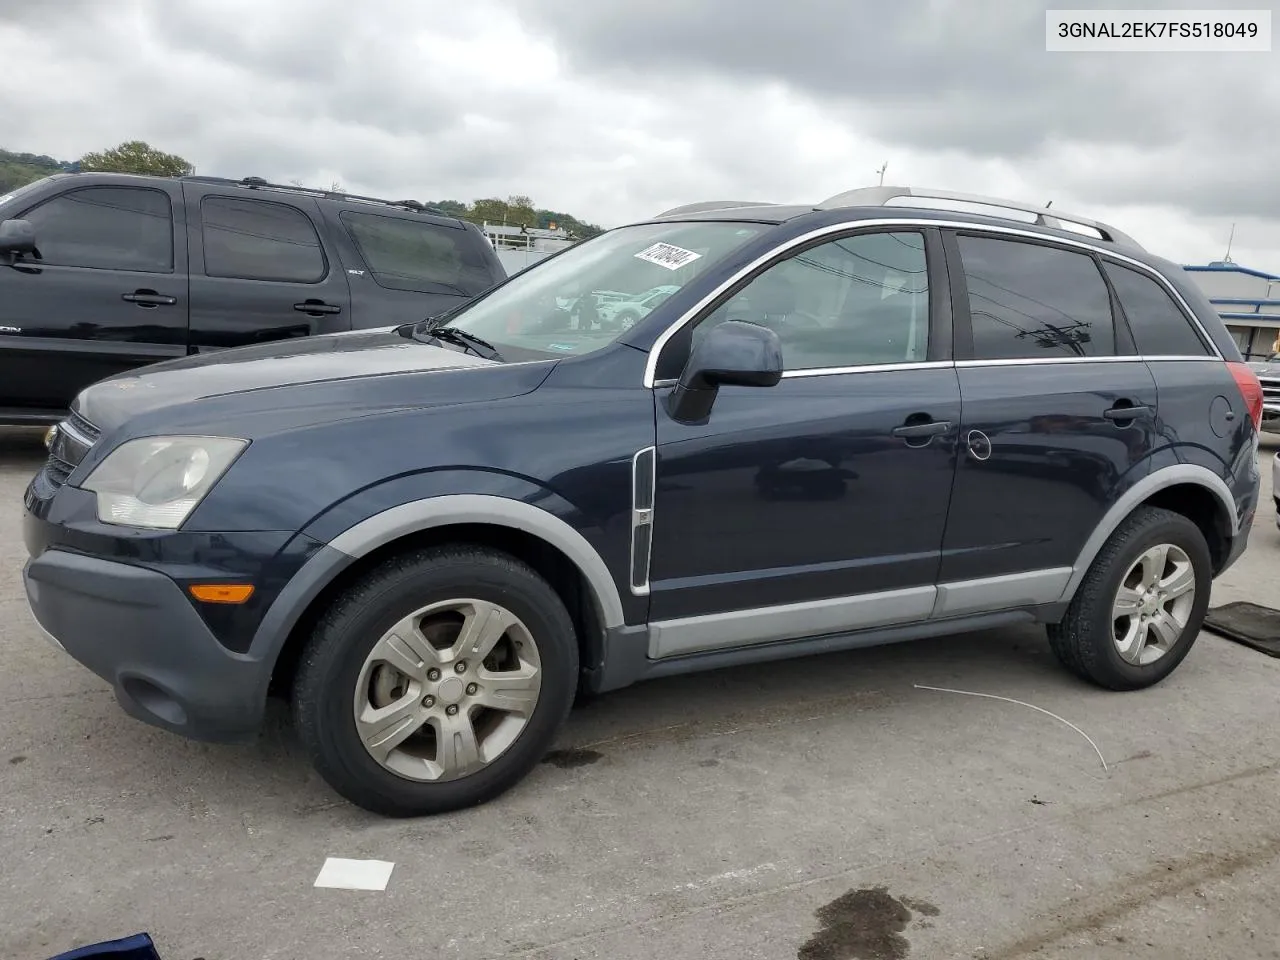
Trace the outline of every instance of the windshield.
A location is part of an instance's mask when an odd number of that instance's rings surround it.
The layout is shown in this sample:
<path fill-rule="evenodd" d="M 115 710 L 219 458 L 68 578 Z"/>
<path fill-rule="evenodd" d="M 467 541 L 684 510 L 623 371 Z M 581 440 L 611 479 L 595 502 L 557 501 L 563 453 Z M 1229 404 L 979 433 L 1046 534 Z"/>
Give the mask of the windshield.
<path fill-rule="evenodd" d="M 525 271 L 480 300 L 446 316 L 444 323 L 490 342 L 508 359 L 526 352 L 533 355 L 563 356 L 584 354 L 607 345 L 709 267 L 769 227 L 763 224 L 724 222 L 676 222 L 622 227 L 584 242 Z"/>

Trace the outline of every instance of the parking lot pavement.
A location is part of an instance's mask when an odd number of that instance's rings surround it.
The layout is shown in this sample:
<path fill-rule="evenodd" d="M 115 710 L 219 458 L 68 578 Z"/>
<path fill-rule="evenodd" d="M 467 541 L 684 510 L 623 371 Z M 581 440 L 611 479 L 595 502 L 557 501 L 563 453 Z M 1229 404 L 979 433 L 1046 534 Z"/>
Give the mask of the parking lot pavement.
<path fill-rule="evenodd" d="M 167 960 L 278 958 L 652 958 L 1058 957 L 1129 958 L 1280 957 L 1280 927 L 1270 890 L 1280 878 L 1279 661 L 1206 633 L 1180 670 L 1155 690 L 1108 694 L 1077 682 L 1057 667 L 1037 629 L 1003 630 L 654 682 L 618 692 L 575 711 L 556 753 L 516 790 L 483 808 L 429 820 L 383 821 L 340 802 L 308 769 L 280 711 L 257 742 L 243 746 L 200 745 L 151 729 L 122 715 L 105 685 L 42 640 L 21 598 L 21 491 L 43 455 L 36 434 L 0 434 L 0 957 L 36 960 L 81 943 L 148 930 Z M 1215 589 L 1215 603 L 1244 598 L 1280 605 L 1280 536 L 1267 484 L 1249 552 Z M 315 889 L 316 874 L 328 856 L 395 861 L 385 892 Z M 1099 745 L 1107 769 L 1084 737 L 1060 722 L 1020 705 L 918 689 L 916 684 L 1001 695 L 1034 704 L 1073 722 Z"/>

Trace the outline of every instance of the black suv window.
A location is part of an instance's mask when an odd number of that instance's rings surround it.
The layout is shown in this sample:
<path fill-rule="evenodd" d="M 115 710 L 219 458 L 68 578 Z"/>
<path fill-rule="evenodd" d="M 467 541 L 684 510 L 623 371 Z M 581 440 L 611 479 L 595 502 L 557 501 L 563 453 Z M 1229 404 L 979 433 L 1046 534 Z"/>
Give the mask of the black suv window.
<path fill-rule="evenodd" d="M 963 235 L 957 238 L 969 293 L 974 359 L 1008 359 L 1105 356 L 1115 355 L 1115 334 L 1109 292 L 1092 256 L 1034 243 Z"/>
<path fill-rule="evenodd" d="M 1106 270 L 1136 341 L 1140 353 L 1149 356 L 1208 356 L 1209 351 L 1185 314 L 1156 280 L 1142 273 L 1111 262 L 1104 262 Z"/>
<path fill-rule="evenodd" d="M 38 251 L 47 264 L 98 269 L 161 273 L 173 270 L 173 234 L 171 204 L 166 192 L 145 188 L 108 187 L 88 187 L 67 192 L 37 205 L 22 216 L 33 225 Z"/>
<path fill-rule="evenodd" d="M 297 208 L 281 203 L 220 197 L 205 197 L 201 204 L 205 272 L 207 276 L 282 282 L 313 283 L 325 278 L 327 266 L 319 238 L 310 219 Z"/>
<path fill-rule="evenodd" d="M 497 279 L 484 256 L 484 240 L 469 231 L 418 220 L 347 211 L 340 214 L 340 218 L 376 283 L 383 287 L 432 293 L 440 289 L 473 297 L 492 286 Z"/>
<path fill-rule="evenodd" d="M 745 320 L 775 329 L 782 343 L 786 370 L 820 369 L 921 361 L 927 359 L 929 316 L 928 283 L 923 235 L 915 232 L 884 232 L 857 235 L 823 243 L 773 265 L 700 323 L 696 338 L 716 323 L 728 320 Z"/>

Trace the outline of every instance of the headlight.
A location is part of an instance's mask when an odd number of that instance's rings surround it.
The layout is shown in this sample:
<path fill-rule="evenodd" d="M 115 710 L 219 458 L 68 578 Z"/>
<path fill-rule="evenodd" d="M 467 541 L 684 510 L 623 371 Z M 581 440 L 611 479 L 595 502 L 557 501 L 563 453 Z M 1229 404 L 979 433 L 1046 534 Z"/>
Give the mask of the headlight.
<path fill-rule="evenodd" d="M 142 438 L 128 441 L 111 452 L 89 475 L 81 487 L 96 494 L 98 518 L 101 522 L 156 529 L 177 529 L 246 447 L 247 441 L 233 438 L 176 436 Z"/>

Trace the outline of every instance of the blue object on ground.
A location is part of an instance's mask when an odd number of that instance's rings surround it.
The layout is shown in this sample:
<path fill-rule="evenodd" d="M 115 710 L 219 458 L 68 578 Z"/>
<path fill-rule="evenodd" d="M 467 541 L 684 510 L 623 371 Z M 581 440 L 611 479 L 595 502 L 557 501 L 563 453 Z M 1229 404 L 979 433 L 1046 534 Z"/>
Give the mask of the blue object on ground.
<path fill-rule="evenodd" d="M 85 946 L 51 957 L 50 960 L 81 960 L 81 958 L 104 958 L 104 960 L 161 960 L 149 935 L 144 932 L 129 937 Z"/>

